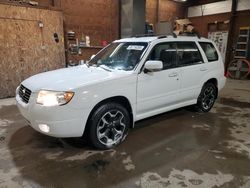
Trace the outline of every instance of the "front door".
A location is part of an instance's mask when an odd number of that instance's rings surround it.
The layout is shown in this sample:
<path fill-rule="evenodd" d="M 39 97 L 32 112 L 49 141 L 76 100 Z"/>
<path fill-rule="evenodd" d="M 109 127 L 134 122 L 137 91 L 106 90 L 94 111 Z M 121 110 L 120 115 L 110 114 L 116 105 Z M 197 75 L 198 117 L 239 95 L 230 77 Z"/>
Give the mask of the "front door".
<path fill-rule="evenodd" d="M 155 72 L 149 72 L 145 73 L 143 70 L 138 76 L 137 89 L 137 115 L 136 120 L 142 119 L 165 111 L 172 105 L 176 104 L 178 101 L 180 86 L 180 71 L 176 64 L 176 59 L 177 55 L 176 50 L 176 43 L 169 42 L 167 43 L 161 43 L 156 45 L 153 49 L 148 58 L 148 60 L 159 60 L 163 62 L 163 70 Z"/>

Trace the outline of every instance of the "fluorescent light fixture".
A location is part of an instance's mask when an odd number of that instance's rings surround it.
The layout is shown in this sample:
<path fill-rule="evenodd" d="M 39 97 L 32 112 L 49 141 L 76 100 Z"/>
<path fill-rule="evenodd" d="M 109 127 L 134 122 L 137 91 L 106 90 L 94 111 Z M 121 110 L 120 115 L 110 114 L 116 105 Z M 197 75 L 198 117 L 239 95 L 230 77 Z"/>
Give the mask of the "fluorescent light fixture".
<path fill-rule="evenodd" d="M 172 1 L 179 2 L 186 2 L 188 0 L 174 0 Z"/>

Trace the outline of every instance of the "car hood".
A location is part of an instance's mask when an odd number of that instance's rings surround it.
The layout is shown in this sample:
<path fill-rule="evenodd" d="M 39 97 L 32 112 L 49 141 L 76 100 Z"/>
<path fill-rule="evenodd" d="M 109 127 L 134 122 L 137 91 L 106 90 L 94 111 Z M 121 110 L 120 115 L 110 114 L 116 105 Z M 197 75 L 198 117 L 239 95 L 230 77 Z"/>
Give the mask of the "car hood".
<path fill-rule="evenodd" d="M 83 66 L 79 66 L 70 68 L 65 68 L 47 72 L 41 73 L 33 76 L 27 79 L 22 82 L 23 85 L 31 90 L 31 91 L 36 92 L 42 89 L 58 91 L 66 91 L 73 90 L 80 87 L 97 83 L 103 82 L 108 80 L 115 79 L 127 76 L 130 73 L 123 71 L 109 71 L 99 67 L 88 67 L 85 65 L 81 65 Z"/>

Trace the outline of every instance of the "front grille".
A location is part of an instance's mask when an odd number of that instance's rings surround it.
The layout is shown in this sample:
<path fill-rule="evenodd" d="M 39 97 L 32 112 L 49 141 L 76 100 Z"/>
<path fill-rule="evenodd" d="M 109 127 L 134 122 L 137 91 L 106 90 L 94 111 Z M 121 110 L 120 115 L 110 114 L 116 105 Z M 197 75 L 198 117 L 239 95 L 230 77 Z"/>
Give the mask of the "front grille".
<path fill-rule="evenodd" d="M 19 95 L 23 102 L 25 102 L 27 104 L 29 101 L 31 93 L 31 90 L 30 90 L 22 85 L 20 85 L 19 91 Z"/>

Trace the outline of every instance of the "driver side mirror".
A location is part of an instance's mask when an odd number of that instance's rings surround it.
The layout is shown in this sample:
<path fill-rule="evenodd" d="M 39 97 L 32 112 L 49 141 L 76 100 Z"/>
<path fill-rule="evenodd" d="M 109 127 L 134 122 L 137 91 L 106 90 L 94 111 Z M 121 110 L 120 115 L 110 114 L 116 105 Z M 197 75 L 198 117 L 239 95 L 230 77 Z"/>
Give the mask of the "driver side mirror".
<path fill-rule="evenodd" d="M 163 62 L 158 60 L 150 60 L 146 62 L 144 67 L 144 71 L 145 73 L 150 72 L 154 72 L 159 71 L 163 69 Z"/>

